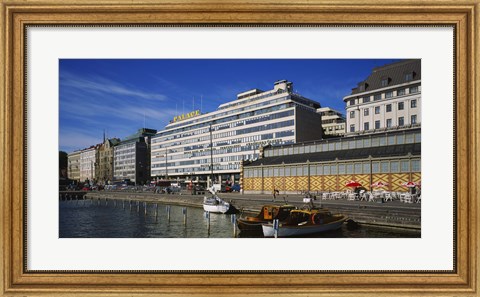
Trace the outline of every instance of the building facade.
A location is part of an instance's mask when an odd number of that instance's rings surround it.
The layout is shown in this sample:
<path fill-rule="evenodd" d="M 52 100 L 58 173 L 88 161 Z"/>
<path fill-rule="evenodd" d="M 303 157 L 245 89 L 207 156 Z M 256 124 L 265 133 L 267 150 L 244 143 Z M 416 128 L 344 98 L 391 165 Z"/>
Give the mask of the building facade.
<path fill-rule="evenodd" d="M 216 111 L 204 114 L 197 111 L 184 115 L 178 116 L 152 139 L 151 160 L 152 167 L 151 172 L 152 177 L 170 178 L 175 177 L 179 178 L 209 180 L 212 174 L 217 181 L 227 179 L 236 183 L 239 179 L 241 160 L 254 160 L 258 158 L 261 147 L 271 144 L 287 144 L 303 141 L 323 139 L 323 130 L 317 128 L 321 126 L 321 116 L 315 111 L 321 107 L 319 103 L 301 96 L 293 92 L 293 86 L 291 82 L 284 80 L 275 82 L 273 89 L 268 91 L 254 89 L 237 95 L 237 99 L 220 105 Z"/>
<path fill-rule="evenodd" d="M 317 112 L 321 114 L 322 120 L 322 127 L 326 136 L 341 136 L 345 135 L 345 124 L 346 120 L 342 113 L 329 107 L 323 107 L 318 109 L 317 108 Z"/>
<path fill-rule="evenodd" d="M 113 138 L 111 139 L 104 139 L 104 142 L 98 146 L 98 151 L 95 165 L 96 171 L 96 180 L 98 184 L 104 185 L 108 183 L 113 180 L 113 170 L 114 166 L 113 161 L 114 148 L 121 140 L 117 138 Z"/>
<path fill-rule="evenodd" d="M 75 151 L 73 152 L 68 154 L 68 163 L 67 167 L 68 173 L 68 178 L 76 181 L 80 181 L 80 159 L 81 151 Z"/>
<path fill-rule="evenodd" d="M 127 179 L 138 184 L 145 184 L 150 178 L 150 145 L 151 137 L 155 135 L 157 130 L 141 128 L 136 134 L 127 137 L 114 147 L 114 175 L 113 180 L 119 181 Z"/>
<path fill-rule="evenodd" d="M 369 185 L 381 181 L 388 184 L 385 190 L 396 191 L 408 191 L 401 183 L 412 181 L 420 184 L 421 178 L 421 128 L 416 128 L 332 139 L 291 145 L 277 146 L 265 149 L 264 157 L 253 162 L 246 162 L 243 167 L 242 186 L 244 193 L 271 193 L 275 189 L 283 193 L 298 193 L 302 191 L 345 191 L 347 182 L 353 180 L 358 182 L 368 190 L 372 190 Z"/>
<path fill-rule="evenodd" d="M 97 157 L 98 149 L 98 145 L 95 145 L 81 151 L 80 154 L 80 180 L 81 182 L 85 182 L 86 180 L 90 181 L 94 181 L 95 179 L 96 173 L 95 166 Z"/>
<path fill-rule="evenodd" d="M 421 120 L 421 60 L 416 59 L 414 60 L 406 60 L 375 68 L 370 75 L 353 89 L 350 95 L 344 97 L 343 100 L 346 104 L 346 119 L 347 117 L 346 129 L 347 135 L 355 135 L 359 133 L 372 132 L 384 129 L 388 129 L 400 127 L 415 127 L 420 126 Z"/>

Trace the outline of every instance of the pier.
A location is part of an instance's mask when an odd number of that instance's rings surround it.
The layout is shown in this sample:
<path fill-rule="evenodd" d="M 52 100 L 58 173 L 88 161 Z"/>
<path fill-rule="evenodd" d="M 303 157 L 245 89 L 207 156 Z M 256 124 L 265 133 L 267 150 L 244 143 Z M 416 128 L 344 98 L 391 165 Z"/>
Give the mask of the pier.
<path fill-rule="evenodd" d="M 361 201 L 331 200 L 322 200 L 318 198 L 314 202 L 314 206 L 327 208 L 333 213 L 340 213 L 346 215 L 352 220 L 358 223 L 386 227 L 412 229 L 420 231 L 421 225 L 421 209 L 420 204 L 413 203 L 411 204 L 402 203 L 398 201 L 391 201 L 384 203 L 380 203 Z M 110 200 L 112 204 L 119 200 L 121 205 L 132 203 L 161 204 L 202 208 L 203 196 L 186 194 L 159 194 L 140 192 L 113 192 L 103 191 L 101 192 L 84 192 L 80 199 L 91 199 L 95 201 L 103 201 L 107 204 Z M 285 197 L 281 195 L 273 203 L 271 195 L 251 194 L 247 195 L 243 195 L 239 193 L 219 193 L 220 197 L 232 203 L 242 213 L 254 214 L 259 212 L 262 206 L 266 204 L 283 204 L 285 201 L 300 208 L 305 205 L 303 202 L 303 195 L 289 195 Z"/>

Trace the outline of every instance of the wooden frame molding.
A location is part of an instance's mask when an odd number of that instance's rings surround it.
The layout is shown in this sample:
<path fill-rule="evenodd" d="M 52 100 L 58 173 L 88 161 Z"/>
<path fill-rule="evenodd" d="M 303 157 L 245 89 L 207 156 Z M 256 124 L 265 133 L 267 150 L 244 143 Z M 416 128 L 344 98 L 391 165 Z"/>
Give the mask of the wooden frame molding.
<path fill-rule="evenodd" d="M 0 96 L 0 164 L 2 172 L 0 184 L 1 240 L 1 293 L 8 296 L 69 295 L 150 295 L 154 294 L 173 295 L 274 295 L 296 296 L 331 295 L 370 296 L 374 294 L 387 295 L 472 296 L 479 295 L 478 256 L 479 164 L 478 160 L 479 140 L 479 38 L 478 34 L 480 6 L 480 0 L 460 0 L 418 1 L 396 0 L 386 2 L 378 0 L 347 0 L 339 2 L 327 0 L 257 1 L 192 1 L 170 0 L 163 2 L 142 0 L 133 2 L 125 0 L 67 0 L 63 1 L 41 0 L 0 0 L 1 24 L 1 63 L 3 70 L 0 75 L 2 85 Z M 25 205 L 24 201 L 25 187 L 23 181 L 25 167 L 25 67 L 25 27 L 35 25 L 123 25 L 139 25 L 242 25 L 255 26 L 260 24 L 283 25 L 404 25 L 452 25 L 456 31 L 456 66 L 454 91 L 456 95 L 456 169 L 456 268 L 455 272 L 419 273 L 374 272 L 336 273 L 273 273 L 245 272 L 191 273 L 106 272 L 48 272 L 28 271 L 25 267 L 24 225 Z"/>

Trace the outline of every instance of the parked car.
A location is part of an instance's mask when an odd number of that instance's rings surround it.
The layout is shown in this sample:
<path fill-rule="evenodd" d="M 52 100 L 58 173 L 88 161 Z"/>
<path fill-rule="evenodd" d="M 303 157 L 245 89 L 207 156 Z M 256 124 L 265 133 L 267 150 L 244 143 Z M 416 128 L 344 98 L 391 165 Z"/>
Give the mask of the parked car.
<path fill-rule="evenodd" d="M 195 185 L 192 190 L 192 195 L 204 195 L 205 193 L 205 188 L 203 186 L 199 185 Z"/>
<path fill-rule="evenodd" d="M 233 192 L 240 192 L 241 189 L 239 184 L 234 184 L 231 188 Z"/>

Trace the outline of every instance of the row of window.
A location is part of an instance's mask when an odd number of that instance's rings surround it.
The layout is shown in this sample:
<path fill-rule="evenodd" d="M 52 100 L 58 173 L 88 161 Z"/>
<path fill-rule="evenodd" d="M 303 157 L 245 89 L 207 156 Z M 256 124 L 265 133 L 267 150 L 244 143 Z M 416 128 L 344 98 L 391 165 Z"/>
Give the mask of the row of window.
<path fill-rule="evenodd" d="M 421 135 L 420 131 L 405 131 L 407 132 L 395 135 L 375 135 L 366 137 L 362 136 L 359 140 L 352 137 L 346 138 L 341 138 L 333 140 L 326 140 L 319 143 L 315 143 L 306 145 L 295 145 L 287 147 L 273 147 L 264 151 L 265 157 L 280 156 L 298 154 L 322 152 L 340 150 L 375 147 L 389 145 L 419 143 L 421 142 Z"/>
<path fill-rule="evenodd" d="M 379 93 L 362 97 L 362 103 L 367 103 L 371 101 L 371 100 L 375 101 L 379 101 L 379 100 L 392 98 L 395 96 L 402 96 L 408 94 L 414 94 L 419 92 L 419 87 L 417 86 L 413 86 L 415 87 L 406 88 L 395 90 L 388 91 L 384 93 Z M 359 98 L 357 103 L 357 99 L 350 99 L 349 101 L 349 105 L 350 105 L 360 104 L 360 100 Z"/>
<path fill-rule="evenodd" d="M 405 108 L 405 102 L 398 102 L 397 106 L 397 110 L 404 110 Z M 410 108 L 416 108 L 417 106 L 417 99 L 412 99 L 414 100 L 410 100 Z M 392 112 L 392 104 L 386 104 L 385 107 L 385 113 Z M 380 114 L 381 110 L 381 106 L 375 106 L 374 109 L 374 113 L 376 114 Z M 363 111 L 363 115 L 365 116 L 369 116 L 370 112 L 370 108 L 364 108 Z M 350 111 L 349 116 L 350 119 L 355 118 L 356 111 Z"/>
<path fill-rule="evenodd" d="M 209 165 L 204 167 L 184 168 L 172 168 L 168 167 L 167 174 L 170 175 L 178 174 L 185 175 L 192 173 L 204 172 L 208 174 L 211 170 Z M 226 165 L 214 165 L 213 171 L 232 171 L 241 169 L 239 164 L 228 164 Z M 154 169 L 152 169 L 151 174 L 153 176 L 165 176 L 165 169 L 158 170 Z M 249 157 L 253 158 L 253 154 Z"/>
<path fill-rule="evenodd" d="M 185 133 L 170 136 L 166 137 L 158 137 L 152 138 L 152 145 L 156 143 L 162 143 L 158 145 L 154 145 L 155 148 L 160 148 L 170 146 L 185 144 L 210 140 L 209 128 L 193 131 L 189 131 Z M 284 117 L 291 116 L 295 113 L 293 110 L 286 111 L 277 113 L 262 117 L 263 121 L 267 121 Z M 278 110 L 284 109 L 290 107 L 288 104 L 284 104 L 261 110 L 255 111 L 255 113 L 261 114 Z M 212 133 L 212 138 L 214 139 L 223 138 L 236 135 L 235 132 L 237 131 L 228 131 L 230 132 L 216 133 Z M 246 125 L 245 120 L 241 120 L 229 124 L 231 128 Z M 164 144 L 165 141 L 171 140 L 179 138 L 183 140 L 170 144 Z M 194 135 L 202 135 L 200 134 L 205 134 L 199 138 L 185 139 L 183 138 L 187 137 Z M 218 131 L 217 126 L 213 126 L 212 129 L 213 132 Z M 233 117 L 233 118 L 229 120 L 234 120 L 237 118 Z M 190 127 L 190 129 L 195 129 L 194 127 Z"/>
<path fill-rule="evenodd" d="M 406 125 L 404 117 L 398 117 L 396 126 L 401 127 Z M 410 124 L 408 125 L 413 125 L 417 124 L 417 115 L 411 115 L 410 118 Z M 385 120 L 385 128 L 389 128 L 393 127 L 393 123 L 391 118 Z M 374 129 L 380 129 L 381 127 L 381 122 L 380 120 L 376 120 L 375 122 L 374 120 Z M 363 130 L 369 130 L 371 129 L 370 124 L 370 122 L 364 122 Z M 350 132 L 355 132 L 355 124 L 351 124 L 350 127 Z"/>
<path fill-rule="evenodd" d="M 290 99 L 290 96 L 285 96 L 280 98 L 264 102 L 233 110 L 219 114 L 214 114 L 207 117 L 197 118 L 187 122 L 182 122 L 178 124 L 169 126 L 168 129 L 159 133 L 159 136 L 164 136 L 181 132 L 205 127 L 209 127 L 210 124 L 217 124 L 234 120 L 262 114 L 258 112 L 260 112 L 271 108 L 262 109 L 258 109 L 259 108 L 263 106 L 274 104 L 279 102 L 283 102 Z M 227 116 L 239 112 L 257 109 L 259 110 L 243 113 L 232 116 Z M 185 127 L 186 126 L 200 121 L 204 122 L 202 123 L 191 126 Z M 218 117 L 220 119 L 213 120 Z"/>
<path fill-rule="evenodd" d="M 246 168 L 244 171 L 244 178 L 261 177 L 272 177 L 295 176 L 306 176 L 329 175 L 358 174 L 363 174 L 396 173 L 421 172 L 421 163 L 420 159 L 402 159 L 398 160 L 375 161 L 369 162 L 335 163 L 323 164 L 310 164 L 291 166 L 283 166 L 256 168 Z"/>

